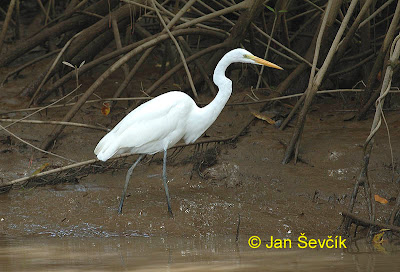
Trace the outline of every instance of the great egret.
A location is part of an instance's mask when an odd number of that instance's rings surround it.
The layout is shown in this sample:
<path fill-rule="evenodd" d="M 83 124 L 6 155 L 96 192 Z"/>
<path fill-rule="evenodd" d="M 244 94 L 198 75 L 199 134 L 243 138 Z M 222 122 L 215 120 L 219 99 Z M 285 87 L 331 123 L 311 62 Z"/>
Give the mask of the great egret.
<path fill-rule="evenodd" d="M 259 64 L 278 69 L 283 69 L 272 63 L 257 57 L 246 50 L 238 48 L 230 51 L 224 55 L 215 68 L 213 78 L 214 83 L 218 86 L 219 90 L 213 101 L 203 108 L 199 108 L 190 96 L 182 92 L 176 91 L 172 91 L 161 95 L 141 105 L 132 111 L 125 117 L 107 134 L 102 138 L 95 148 L 94 152 L 99 160 L 106 161 L 114 155 L 129 152 L 133 154 L 140 154 L 140 156 L 127 172 L 124 188 L 120 203 L 118 212 L 122 214 L 122 209 L 130 177 L 134 169 L 145 154 L 154 154 L 161 151 L 164 151 L 163 164 L 163 172 L 162 177 L 165 190 L 169 214 L 172 215 L 168 188 L 166 171 L 167 149 L 176 144 L 179 140 L 183 139 L 187 143 L 192 143 L 200 137 L 214 122 L 226 104 L 232 92 L 232 81 L 225 76 L 225 72 L 228 66 L 234 62 L 255 64 Z"/>

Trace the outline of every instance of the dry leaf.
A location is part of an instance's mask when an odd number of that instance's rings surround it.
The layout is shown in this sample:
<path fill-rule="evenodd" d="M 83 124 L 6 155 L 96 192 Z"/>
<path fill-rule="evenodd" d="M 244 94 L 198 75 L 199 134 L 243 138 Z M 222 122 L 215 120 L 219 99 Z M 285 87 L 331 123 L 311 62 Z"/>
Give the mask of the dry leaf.
<path fill-rule="evenodd" d="M 382 229 L 378 232 L 380 233 L 375 234 L 372 240 L 372 244 L 375 250 L 382 253 L 387 253 L 385 248 L 382 245 L 385 240 L 383 238 L 384 233 L 385 235 L 385 231 L 389 231 L 391 229 Z"/>
<path fill-rule="evenodd" d="M 101 109 L 101 113 L 106 116 L 110 113 L 110 103 L 108 102 L 104 102 L 102 107 Z"/>
<path fill-rule="evenodd" d="M 383 204 L 387 204 L 388 202 L 388 200 L 384 199 L 386 198 L 381 197 L 378 195 L 374 195 L 374 197 L 375 201 L 380 203 Z"/>
<path fill-rule="evenodd" d="M 268 122 L 269 124 L 274 125 L 276 122 L 266 115 L 255 111 L 250 112 L 257 118 Z"/>
<path fill-rule="evenodd" d="M 377 244 L 381 244 L 383 241 L 383 236 L 385 233 L 385 231 L 391 230 L 389 229 L 382 229 L 378 232 L 380 233 L 375 234 L 372 240 L 373 243 Z"/>
<path fill-rule="evenodd" d="M 379 71 L 376 77 L 377 80 L 380 81 L 381 81 L 382 77 L 382 71 Z"/>

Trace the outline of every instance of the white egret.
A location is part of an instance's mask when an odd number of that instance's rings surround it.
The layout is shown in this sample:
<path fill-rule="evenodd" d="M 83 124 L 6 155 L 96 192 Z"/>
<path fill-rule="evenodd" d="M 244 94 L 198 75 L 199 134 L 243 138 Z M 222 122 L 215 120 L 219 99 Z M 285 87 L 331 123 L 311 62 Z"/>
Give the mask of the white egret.
<path fill-rule="evenodd" d="M 213 101 L 203 108 L 199 108 L 190 96 L 182 92 L 176 91 L 172 91 L 161 95 L 141 105 L 132 111 L 125 117 L 107 134 L 102 138 L 95 148 L 94 152 L 99 160 L 106 161 L 113 156 L 119 154 L 129 152 L 133 154 L 140 154 L 140 156 L 127 172 L 124 188 L 120 203 L 118 212 L 122 214 L 122 208 L 130 177 L 134 169 L 145 154 L 153 154 L 163 151 L 163 172 L 162 177 L 165 190 L 169 214 L 172 215 L 168 188 L 166 171 L 167 149 L 173 146 L 182 139 L 187 143 L 192 143 L 200 137 L 214 122 L 226 104 L 232 92 L 232 81 L 225 76 L 225 71 L 230 64 L 237 62 L 242 63 L 259 64 L 278 69 L 283 69 L 272 63 L 257 57 L 246 50 L 240 48 L 232 50 L 223 56 L 215 68 L 213 78 L 214 83 L 218 86 L 219 90 Z"/>

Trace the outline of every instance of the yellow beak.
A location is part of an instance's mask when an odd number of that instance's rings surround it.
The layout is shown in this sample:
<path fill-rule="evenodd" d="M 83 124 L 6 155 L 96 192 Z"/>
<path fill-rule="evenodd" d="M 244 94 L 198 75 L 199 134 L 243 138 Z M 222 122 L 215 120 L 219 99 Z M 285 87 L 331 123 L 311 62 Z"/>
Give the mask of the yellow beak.
<path fill-rule="evenodd" d="M 255 56 L 249 56 L 247 57 L 262 65 L 277 69 L 283 70 L 284 69 L 279 66 L 273 63 L 260 58 Z"/>

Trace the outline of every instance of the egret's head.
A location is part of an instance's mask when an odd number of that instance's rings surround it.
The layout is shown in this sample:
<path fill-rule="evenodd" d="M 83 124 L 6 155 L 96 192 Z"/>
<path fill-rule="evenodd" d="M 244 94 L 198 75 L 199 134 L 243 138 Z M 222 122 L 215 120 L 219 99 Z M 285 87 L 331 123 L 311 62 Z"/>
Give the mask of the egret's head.
<path fill-rule="evenodd" d="M 231 62 L 238 62 L 254 64 L 263 65 L 273 68 L 282 70 L 284 69 L 275 64 L 255 56 L 247 50 L 240 48 L 232 50 L 225 55 L 228 55 L 233 61 Z"/>

